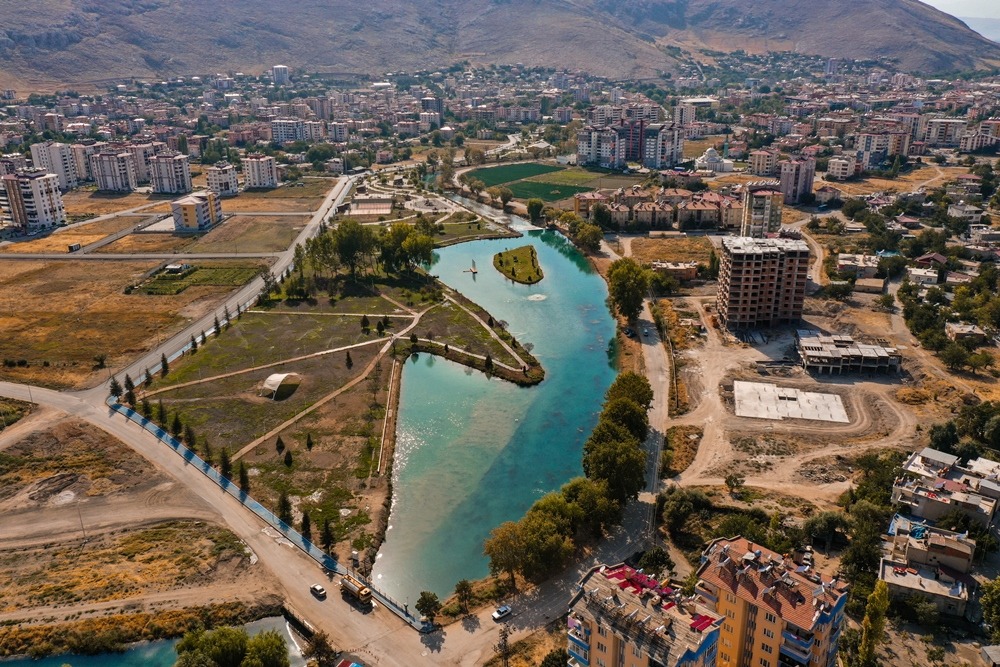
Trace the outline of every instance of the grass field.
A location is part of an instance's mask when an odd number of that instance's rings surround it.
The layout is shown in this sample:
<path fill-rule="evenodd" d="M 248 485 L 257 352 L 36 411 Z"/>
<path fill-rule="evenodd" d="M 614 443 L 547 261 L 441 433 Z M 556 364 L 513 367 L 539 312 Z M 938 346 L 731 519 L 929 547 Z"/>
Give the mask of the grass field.
<path fill-rule="evenodd" d="M 63 200 L 66 212 L 68 216 L 85 215 L 94 216 L 120 212 L 134 208 L 162 201 L 161 207 L 169 212 L 169 201 L 177 197 L 169 195 L 154 195 L 138 193 L 117 194 L 113 193 L 101 193 L 91 190 L 79 189 L 63 194 Z"/>
<path fill-rule="evenodd" d="M 309 220 L 308 216 L 235 216 L 227 219 L 224 223 L 185 248 L 184 252 L 199 253 L 226 252 L 272 252 L 286 249 Z"/>
<path fill-rule="evenodd" d="M 13 243 L 0 248 L 0 252 L 37 254 L 38 253 L 67 252 L 68 246 L 78 243 L 84 246 L 102 239 L 109 235 L 139 224 L 143 218 L 129 217 L 118 217 L 110 219 L 78 226 L 68 229 L 56 230 L 52 233 L 42 237 L 22 242 Z"/>
<path fill-rule="evenodd" d="M 337 183 L 337 179 L 332 178 L 303 179 L 297 183 L 288 184 L 272 189 L 244 191 L 238 198 L 255 199 L 317 199 L 322 200 L 326 195 Z"/>
<path fill-rule="evenodd" d="M 724 135 L 712 135 L 695 140 L 684 140 L 683 157 L 686 159 L 693 159 L 702 156 L 708 148 L 722 144 L 725 139 Z"/>
<path fill-rule="evenodd" d="M 649 238 L 638 237 L 632 240 L 632 254 L 640 263 L 647 264 L 653 261 L 680 262 L 688 262 L 693 261 L 708 264 L 712 248 L 711 240 L 704 236 L 679 236 L 675 237 Z"/>
<path fill-rule="evenodd" d="M 510 183 L 523 179 L 563 170 L 564 167 L 534 163 L 523 163 L 477 169 L 467 173 L 468 177 L 480 180 L 488 187 Z"/>
<path fill-rule="evenodd" d="M 183 236 L 165 232 L 152 232 L 146 233 L 131 234 L 100 248 L 95 252 L 110 254 L 146 253 L 180 252 L 197 241 L 198 237 L 185 235 Z"/>
<path fill-rule="evenodd" d="M 515 198 L 522 199 L 538 198 L 549 203 L 573 197 L 576 193 L 589 192 L 592 188 L 580 186 L 561 185 L 544 182 L 522 180 L 507 185 L 514 194 Z"/>
<path fill-rule="evenodd" d="M 493 267 L 510 280 L 524 284 L 533 284 L 539 282 L 544 276 L 541 268 L 538 264 L 536 251 L 533 245 L 526 245 L 510 250 L 506 250 L 494 255 L 493 260 Z"/>
<path fill-rule="evenodd" d="M 524 180 L 531 182 L 536 181 L 559 185 L 580 186 L 586 186 L 595 187 L 597 180 L 603 176 L 603 174 L 576 167 L 570 167 L 557 172 L 551 172 L 538 176 L 534 176 Z"/>
<path fill-rule="evenodd" d="M 210 266 L 196 266 L 190 271 L 179 274 L 160 273 L 142 286 L 141 293 L 149 295 L 176 295 L 193 286 L 205 286 L 238 287 L 248 282 L 260 273 L 261 267 L 257 265 L 244 265 Z"/>

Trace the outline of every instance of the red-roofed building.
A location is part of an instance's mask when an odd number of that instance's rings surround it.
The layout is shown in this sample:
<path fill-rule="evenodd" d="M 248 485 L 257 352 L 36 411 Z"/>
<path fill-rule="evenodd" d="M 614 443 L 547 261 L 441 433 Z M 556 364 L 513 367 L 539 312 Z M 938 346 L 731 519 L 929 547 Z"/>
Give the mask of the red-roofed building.
<path fill-rule="evenodd" d="M 847 598 L 845 585 L 812 572 L 809 566 L 799 566 L 793 561 L 740 537 L 713 540 L 702 556 L 697 593 L 713 612 L 724 618 L 720 631 L 717 664 L 723 667 L 760 667 L 764 665 L 790 667 L 828 667 L 835 664 L 839 638 L 844 621 L 844 608 Z"/>

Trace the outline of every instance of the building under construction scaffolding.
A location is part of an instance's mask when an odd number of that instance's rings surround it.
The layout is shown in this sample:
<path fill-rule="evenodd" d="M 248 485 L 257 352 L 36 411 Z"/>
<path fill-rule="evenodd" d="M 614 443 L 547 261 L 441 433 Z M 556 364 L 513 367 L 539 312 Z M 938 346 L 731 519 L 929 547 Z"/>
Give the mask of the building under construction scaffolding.
<path fill-rule="evenodd" d="M 838 374 L 849 372 L 888 373 L 897 373 L 901 370 L 902 355 L 896 348 L 875 344 L 857 342 L 851 335 L 825 334 L 811 330 L 797 330 L 796 335 L 797 349 L 805 369 L 819 373 Z"/>

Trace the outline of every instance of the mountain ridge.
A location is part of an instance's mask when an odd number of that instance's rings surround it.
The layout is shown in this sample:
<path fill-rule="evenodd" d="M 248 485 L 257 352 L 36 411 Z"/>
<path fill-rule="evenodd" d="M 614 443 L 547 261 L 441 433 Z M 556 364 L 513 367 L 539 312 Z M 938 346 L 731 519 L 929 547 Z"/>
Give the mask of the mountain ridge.
<path fill-rule="evenodd" d="M 643 77 L 677 69 L 678 61 L 665 47 L 678 46 L 688 50 L 746 51 L 786 50 L 838 58 L 890 58 L 904 71 L 940 72 L 1000 66 L 1000 46 L 976 33 L 958 19 L 915 0 L 815 0 L 806 8 L 793 0 L 547 0 L 414 0 L 372 0 L 360 5 L 349 0 L 299 0 L 291 6 L 278 6 L 266 0 L 218 0 L 209 8 L 194 0 L 0 0 L 0 15 L 10 18 L 0 30 L 0 84 L 21 89 L 81 83 L 97 84 L 128 77 L 144 78 L 235 70 L 258 72 L 279 61 L 304 70 L 378 74 L 388 70 L 439 67 L 467 58 L 475 62 L 522 63 L 580 70 L 614 78 Z"/>

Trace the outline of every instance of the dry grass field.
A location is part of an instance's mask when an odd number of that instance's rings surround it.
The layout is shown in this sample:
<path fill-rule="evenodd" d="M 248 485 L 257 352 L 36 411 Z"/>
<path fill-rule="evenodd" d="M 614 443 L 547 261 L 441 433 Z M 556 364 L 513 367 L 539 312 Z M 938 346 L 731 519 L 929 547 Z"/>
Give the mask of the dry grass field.
<path fill-rule="evenodd" d="M 285 250 L 309 220 L 308 216 L 235 216 L 226 220 L 223 224 L 202 237 L 190 246 L 185 248 L 185 252 L 201 253 L 222 252 L 267 252 Z"/>
<path fill-rule="evenodd" d="M 193 236 L 182 236 L 164 232 L 151 232 L 147 233 L 131 234 L 99 249 L 94 252 L 112 254 L 149 253 L 174 252 L 180 252 L 195 242 L 197 238 Z"/>
<path fill-rule="evenodd" d="M 895 179 L 869 178 L 853 182 L 835 182 L 829 183 L 844 192 L 848 196 L 859 196 L 871 194 L 875 192 L 904 192 L 912 190 L 922 185 L 928 188 L 938 187 L 960 175 L 967 174 L 969 169 L 962 167 L 940 167 L 930 164 L 925 164 L 909 172 L 901 175 Z M 816 181 L 815 187 L 821 187 L 826 182 Z"/>
<path fill-rule="evenodd" d="M 86 224 L 67 229 L 61 229 L 42 237 L 20 242 L 16 242 L 0 247 L 0 252 L 15 253 L 29 253 L 34 254 L 41 253 L 66 252 L 69 245 L 78 243 L 84 246 L 102 239 L 109 235 L 139 224 L 142 218 L 132 217 L 118 217 L 110 219 Z"/>
<path fill-rule="evenodd" d="M 107 355 L 107 365 L 116 366 L 153 347 L 158 339 L 165 339 L 190 320 L 212 310 L 232 289 L 228 287 L 194 286 L 175 296 L 146 296 L 136 293 L 127 295 L 122 291 L 156 266 L 157 262 L 111 261 L 96 264 L 84 261 L 72 262 L 17 261 L 0 263 L 0 329 L 5 333 L 0 339 L 0 360 L 23 360 L 26 365 L 4 368 L 4 379 L 29 382 L 60 388 L 79 388 L 106 377 L 107 371 L 95 369 L 95 355 Z"/>
<path fill-rule="evenodd" d="M 85 215 L 96 216 L 120 212 L 155 203 L 162 202 L 161 206 L 145 210 L 158 212 L 162 209 L 169 211 L 169 201 L 175 198 L 169 195 L 152 195 L 139 193 L 119 194 L 99 193 L 93 190 L 79 189 L 66 193 L 63 197 L 64 205 L 68 216 L 81 216 Z"/>
<path fill-rule="evenodd" d="M 705 236 L 678 236 L 676 237 L 650 238 L 639 237 L 632 240 L 632 254 L 641 263 L 647 264 L 653 261 L 682 262 L 688 262 L 693 261 L 707 264 L 712 250 L 712 242 Z"/>

